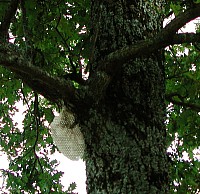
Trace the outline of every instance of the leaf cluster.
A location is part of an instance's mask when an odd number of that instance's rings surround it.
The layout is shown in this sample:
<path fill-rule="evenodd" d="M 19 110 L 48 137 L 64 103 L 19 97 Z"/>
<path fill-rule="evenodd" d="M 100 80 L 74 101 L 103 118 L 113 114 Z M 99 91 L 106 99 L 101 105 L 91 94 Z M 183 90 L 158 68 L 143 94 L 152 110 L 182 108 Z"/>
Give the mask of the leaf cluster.
<path fill-rule="evenodd" d="M 51 104 L 45 99 L 39 96 L 18 79 L 13 73 L 0 66 L 0 81 L 1 85 L 0 98 L 0 141 L 1 151 L 7 153 L 10 167 L 6 170 L 2 170 L 2 176 L 5 176 L 6 184 L 1 188 L 1 192 L 20 193 L 72 193 L 76 186 L 73 182 L 66 191 L 62 185 L 60 179 L 63 173 L 55 169 L 59 162 L 50 160 L 49 155 L 54 153 L 57 149 L 53 143 L 48 127 L 54 116 L 52 110 L 58 110 L 55 104 Z M 15 15 L 12 19 L 11 24 L 9 29 L 8 40 L 17 46 L 20 51 L 36 66 L 41 68 L 52 75 L 62 77 L 66 76 L 66 74 L 80 74 L 82 77 L 82 69 L 84 68 L 89 57 L 89 36 L 88 25 L 89 1 L 67 1 L 63 0 L 55 1 L 45 1 L 29 0 L 27 1 L 20 1 Z M 0 1 L 0 22 L 3 22 L 4 16 L 9 9 L 10 1 Z M 25 108 L 23 115 L 24 117 L 21 128 L 14 118 L 15 114 L 21 107 L 22 101 Z"/>
<path fill-rule="evenodd" d="M 200 101 L 199 97 L 200 95 L 200 86 L 199 82 L 200 76 L 200 62 L 199 49 L 197 44 L 191 44 L 189 45 L 176 45 L 167 49 L 166 50 L 166 84 L 167 94 L 166 96 L 168 112 L 167 113 L 167 124 L 168 140 L 170 147 L 170 155 L 172 162 L 172 179 L 174 180 L 174 184 L 172 187 L 172 191 L 176 191 L 178 193 L 186 192 L 193 193 L 198 192 L 199 188 L 199 170 L 200 166 L 198 154 L 199 153 L 200 137 L 199 123 L 200 121 L 200 105 L 199 107 Z"/>
<path fill-rule="evenodd" d="M 47 127 L 53 118 L 53 110 L 58 110 L 57 105 L 51 103 L 34 92 L 23 83 L 11 72 L 0 66 L 0 81 L 1 85 L 0 96 L 0 139 L 0 144 L 3 152 L 8 154 L 10 163 L 9 169 L 3 171 L 7 182 L 2 191 L 7 191 L 15 193 L 71 193 L 75 187 L 73 183 L 66 192 L 60 182 L 62 172 L 56 171 L 57 161 L 52 161 L 48 158 L 48 154 L 54 153 L 56 148 L 53 144 L 50 134 Z M 52 75 L 72 79 L 77 87 L 82 83 L 77 77 L 83 79 L 82 70 L 86 68 L 87 63 L 89 59 L 92 46 L 89 27 L 89 0 L 71 0 L 47 1 L 27 0 L 20 2 L 14 18 L 12 18 L 8 36 L 9 41 L 14 43 L 34 65 L 44 70 Z M 186 44 L 171 46 L 165 50 L 166 98 L 167 114 L 166 123 L 168 138 L 168 145 L 171 150 L 169 154 L 172 165 L 171 169 L 172 187 L 172 193 L 194 193 L 199 191 L 199 159 L 197 155 L 200 142 L 200 132 L 199 128 L 200 118 L 200 56 L 199 58 L 200 47 L 198 43 L 193 44 Z M 191 8 L 200 2 L 199 0 L 193 1 L 167 0 L 166 9 L 166 16 L 173 13 L 177 15 L 186 9 Z M 24 112 L 23 127 L 19 127 L 13 117 L 19 107 L 18 102 L 22 102 L 26 108 Z M 10 1 L 0 1 L 0 19 L 2 23 L 4 16 L 8 10 Z M 197 24 L 197 33 L 200 27 Z M 186 154 L 187 158 L 182 157 Z"/>

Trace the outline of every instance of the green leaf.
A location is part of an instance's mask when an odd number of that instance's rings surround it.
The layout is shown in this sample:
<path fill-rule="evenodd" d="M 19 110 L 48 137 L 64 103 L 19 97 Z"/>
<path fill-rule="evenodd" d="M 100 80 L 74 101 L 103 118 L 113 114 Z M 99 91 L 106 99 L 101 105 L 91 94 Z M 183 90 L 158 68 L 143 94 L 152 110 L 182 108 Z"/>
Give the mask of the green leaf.
<path fill-rule="evenodd" d="M 44 108 L 43 110 L 44 112 L 45 118 L 50 124 L 53 120 L 54 116 L 52 109 L 48 108 Z"/>

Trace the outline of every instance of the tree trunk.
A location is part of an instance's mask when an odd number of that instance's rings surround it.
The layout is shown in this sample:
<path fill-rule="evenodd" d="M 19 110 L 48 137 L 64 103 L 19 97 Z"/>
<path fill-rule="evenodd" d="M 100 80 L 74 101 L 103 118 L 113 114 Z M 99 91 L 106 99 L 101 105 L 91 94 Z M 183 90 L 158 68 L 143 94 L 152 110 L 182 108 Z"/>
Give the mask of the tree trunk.
<path fill-rule="evenodd" d="M 87 177 L 87 193 L 92 194 L 104 193 L 123 194 L 129 193 L 142 194 L 167 193 L 169 185 L 168 178 L 168 164 L 166 154 L 166 135 L 164 122 L 165 118 L 164 91 L 164 70 L 162 54 L 158 51 L 147 58 L 141 57 L 124 64 L 121 69 L 117 71 L 101 100 L 92 106 L 88 112 L 81 116 L 82 118 L 81 126 L 85 137 L 86 149 L 85 153 Z M 91 4 L 91 13 L 94 48 L 91 58 L 92 64 L 92 71 L 95 71 L 97 62 L 101 60 L 108 54 L 127 45 L 133 44 L 139 40 L 154 36 L 162 28 L 162 6 L 163 0 L 156 0 L 148 1 L 142 0 L 138 1 L 120 0 L 105 0 L 99 1 L 93 0 Z"/>

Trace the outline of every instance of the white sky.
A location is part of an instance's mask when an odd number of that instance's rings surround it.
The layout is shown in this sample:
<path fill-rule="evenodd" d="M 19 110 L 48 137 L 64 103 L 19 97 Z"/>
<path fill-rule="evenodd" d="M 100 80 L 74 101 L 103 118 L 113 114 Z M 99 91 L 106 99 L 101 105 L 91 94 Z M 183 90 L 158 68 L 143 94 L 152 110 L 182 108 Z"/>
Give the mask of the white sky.
<path fill-rule="evenodd" d="M 74 190 L 80 194 L 86 194 L 86 187 L 85 183 L 86 179 L 85 162 L 82 160 L 76 161 L 72 161 L 67 158 L 62 154 L 57 152 L 53 155 L 52 159 L 54 158 L 60 161 L 60 164 L 57 169 L 65 173 L 64 174 L 61 180 L 63 185 L 66 186 L 66 190 L 67 189 L 70 183 L 75 182 L 77 186 L 77 188 L 78 189 Z"/>
<path fill-rule="evenodd" d="M 75 182 L 77 186 L 77 189 L 74 191 L 77 192 L 80 194 L 86 194 L 86 187 L 85 183 L 86 179 L 85 164 L 85 162 L 81 160 L 77 161 L 72 161 L 67 158 L 62 154 L 57 152 L 53 156 L 49 157 L 52 159 L 56 159 L 61 162 L 60 163 L 57 169 L 60 171 L 64 172 L 64 174 L 61 180 L 63 187 L 64 185 L 66 190 L 70 184 L 70 183 Z M 5 154 L 1 154 L 0 157 L 0 161 L 1 161 L 0 165 L 0 169 L 8 169 L 8 164 L 7 157 Z M 0 189 L 1 187 L 3 182 L 3 178 L 0 178 Z M 0 174 L 1 176 L 1 172 Z"/>
<path fill-rule="evenodd" d="M 50 159 L 57 159 L 60 163 L 58 167 L 56 168 L 60 171 L 64 172 L 64 174 L 61 180 L 63 187 L 64 185 L 66 190 L 70 184 L 70 183 L 75 182 L 77 186 L 77 189 L 73 191 L 80 193 L 78 194 L 86 194 L 86 185 L 85 183 L 86 179 L 85 162 L 82 160 L 76 161 L 72 161 L 67 158 L 62 154 L 58 152 L 56 152 L 56 153 L 50 156 L 49 155 Z M 22 121 L 24 117 L 23 113 L 25 109 L 22 102 L 17 103 L 17 105 L 19 112 L 16 112 L 16 113 L 13 118 L 15 123 L 16 121 L 18 124 L 18 128 L 22 128 Z M 0 169 L 8 169 L 8 162 L 6 154 L 0 153 Z M 1 187 L 3 182 L 3 178 L 0 178 L 0 189 Z M 1 176 L 1 172 L 0 174 Z"/>

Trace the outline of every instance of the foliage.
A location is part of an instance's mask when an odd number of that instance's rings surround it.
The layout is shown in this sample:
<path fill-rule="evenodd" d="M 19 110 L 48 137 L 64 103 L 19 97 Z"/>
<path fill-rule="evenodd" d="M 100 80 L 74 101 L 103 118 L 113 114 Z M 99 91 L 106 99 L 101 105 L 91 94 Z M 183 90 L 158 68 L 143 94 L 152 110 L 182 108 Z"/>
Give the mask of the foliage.
<path fill-rule="evenodd" d="M 56 171 L 57 161 L 50 161 L 48 155 L 53 153 L 57 150 L 53 143 L 46 123 L 50 123 L 53 118 L 53 110 L 58 109 L 57 105 L 51 103 L 34 92 L 20 81 L 13 73 L 0 66 L 0 81 L 1 85 L 0 96 L 0 107 L 1 135 L 0 144 L 3 152 L 8 154 L 10 163 L 8 170 L 2 172 L 7 177 L 6 190 L 15 193 L 21 193 L 25 192 L 34 193 L 38 192 L 47 193 L 65 193 L 72 192 L 75 187 L 74 183 L 69 187 L 68 192 L 64 190 L 60 182 L 62 172 Z M 22 1 L 19 7 L 10 27 L 9 40 L 13 42 L 25 53 L 28 59 L 32 60 L 33 64 L 45 70 L 55 76 L 71 78 L 73 73 L 73 80 L 77 88 L 79 84 L 77 77 L 81 76 L 90 56 L 89 52 L 91 48 L 90 44 L 89 27 L 89 0 L 74 0 L 44 1 L 28 0 Z M 171 148 L 169 155 L 171 163 L 172 192 L 179 193 L 197 193 L 200 188 L 199 184 L 200 176 L 199 172 L 200 164 L 197 155 L 200 142 L 200 132 L 199 128 L 200 122 L 200 59 L 199 55 L 200 49 L 200 44 L 177 45 L 166 48 L 165 56 L 166 60 L 166 93 L 167 117 L 166 122 L 168 137 L 168 143 Z M 173 14 L 177 15 L 187 8 L 192 8 L 200 0 L 192 1 L 180 1 L 168 0 L 166 5 L 166 15 Z M 17 102 L 22 101 L 26 109 L 24 112 L 23 129 L 19 128 L 12 118 L 18 108 Z M 2 18 L 8 9 L 9 1 L 0 1 L 0 18 Z M 189 158 L 184 159 L 183 155 L 187 153 Z M 200 28 L 197 24 L 197 32 Z"/>
<path fill-rule="evenodd" d="M 51 161 L 47 155 L 52 154 L 57 150 L 53 143 L 48 129 L 48 125 L 53 119 L 52 109 L 57 109 L 57 106 L 51 104 L 45 99 L 39 96 L 19 80 L 15 75 L 4 68 L 0 66 L 0 81 L 1 85 L 0 98 L 1 137 L 0 144 L 3 152 L 8 154 L 10 163 L 9 169 L 2 172 L 7 178 L 6 190 L 12 193 L 21 193 L 25 192 L 34 193 L 38 192 L 47 193 L 65 193 L 72 192 L 75 188 L 75 184 L 72 184 L 66 192 L 60 182 L 62 172 L 56 171 L 57 161 Z M 19 46 L 29 59 L 33 61 L 34 65 L 41 67 L 51 74 L 61 77 L 68 73 L 72 73 L 77 74 L 81 72 L 83 63 L 82 58 L 86 61 L 88 57 L 87 48 L 87 44 L 88 34 L 86 30 L 86 26 L 88 22 L 88 1 L 67 1 L 62 0 L 58 1 L 31 1 L 22 1 L 10 28 L 9 40 Z M 19 128 L 13 119 L 14 114 L 18 111 L 18 107 L 17 103 L 22 101 L 26 109 L 24 112 L 23 129 Z M 0 19 L 8 8 L 9 2 L 0 2 Z"/>
<path fill-rule="evenodd" d="M 198 154 L 197 148 L 198 150 L 200 143 L 200 134 L 199 127 L 200 117 L 199 113 L 200 109 L 199 91 L 199 79 L 200 71 L 199 67 L 200 63 L 199 53 L 199 49 L 197 45 L 177 45 L 172 47 L 171 47 L 166 50 L 166 72 L 167 76 L 166 83 L 167 88 L 168 112 L 168 120 L 167 124 L 168 134 L 168 139 L 169 143 L 174 142 L 171 144 L 172 152 L 170 154 L 173 166 L 172 167 L 172 176 L 176 183 L 172 189 L 175 189 L 179 193 L 186 191 L 193 193 L 198 192 L 199 186 L 199 168 L 200 166 Z M 183 157 L 186 153 L 187 158 Z"/>

